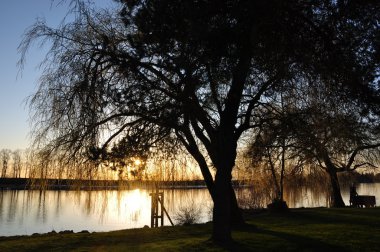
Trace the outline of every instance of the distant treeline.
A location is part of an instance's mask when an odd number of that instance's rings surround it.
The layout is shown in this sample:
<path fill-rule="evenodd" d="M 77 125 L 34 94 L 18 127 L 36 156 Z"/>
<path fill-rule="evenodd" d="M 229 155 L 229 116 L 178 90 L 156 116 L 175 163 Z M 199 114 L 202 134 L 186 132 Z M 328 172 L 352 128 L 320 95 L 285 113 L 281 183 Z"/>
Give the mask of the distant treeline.
<path fill-rule="evenodd" d="M 342 180 L 342 182 L 346 182 L 365 183 L 380 183 L 380 173 L 360 173 L 355 171 L 353 172 L 340 174 L 340 180 Z"/>
<path fill-rule="evenodd" d="M 159 181 L 145 180 L 141 181 L 137 180 L 108 180 L 64 179 L 40 179 L 18 178 L 0 178 L 0 190 L 14 189 L 18 189 L 22 190 L 27 189 L 67 190 L 93 190 L 116 189 L 127 189 L 144 188 L 153 189 L 157 187 L 160 188 L 203 188 L 207 186 L 203 180 L 166 181 Z M 339 179 L 343 184 L 360 183 L 380 183 L 380 173 L 365 173 L 352 172 L 348 173 L 339 174 Z M 315 179 L 305 177 L 301 178 L 301 176 L 295 176 L 287 184 L 308 184 L 306 181 Z M 257 185 L 257 183 L 252 183 L 252 181 L 246 180 L 233 180 L 232 182 L 234 187 Z M 294 182 L 298 179 L 298 183 Z"/>
<path fill-rule="evenodd" d="M 206 187 L 204 180 L 172 181 L 140 181 L 132 180 L 128 181 L 124 180 L 85 180 L 63 179 L 37 179 L 15 178 L 0 178 L 0 190 L 17 189 L 21 190 L 26 189 L 37 189 L 60 190 L 94 190 L 117 189 L 125 189 L 146 188 L 151 189 L 158 188 L 162 189 L 179 188 L 202 188 Z M 240 186 L 241 182 L 237 181 L 233 181 L 233 186 Z"/>

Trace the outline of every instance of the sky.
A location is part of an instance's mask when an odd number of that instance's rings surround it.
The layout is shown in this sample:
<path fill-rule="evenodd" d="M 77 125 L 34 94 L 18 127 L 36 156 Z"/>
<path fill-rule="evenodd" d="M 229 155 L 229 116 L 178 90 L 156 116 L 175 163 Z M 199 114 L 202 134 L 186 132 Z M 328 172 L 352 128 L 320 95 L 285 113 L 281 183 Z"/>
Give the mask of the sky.
<path fill-rule="evenodd" d="M 20 58 L 17 48 L 20 43 L 27 28 L 33 24 L 39 18 L 44 18 L 49 26 L 53 27 L 57 27 L 67 13 L 69 0 L 64 1 L 60 0 L 0 0 L 0 149 L 9 149 L 14 150 L 27 148 L 30 144 L 30 128 L 29 112 L 26 100 L 37 89 L 38 79 L 41 73 L 38 67 L 48 49 L 47 45 L 41 49 L 38 44 L 31 48 L 27 54 L 26 63 L 22 72 L 20 73 L 17 63 Z M 97 4 L 109 4 L 110 0 L 93 0 Z"/>
<path fill-rule="evenodd" d="M 34 23 L 37 18 L 45 18 L 46 22 L 54 27 L 58 25 L 65 15 L 69 6 L 46 0 L 1 0 L 0 3 L 0 150 L 5 148 L 13 150 L 27 148 L 30 142 L 29 137 L 30 128 L 28 107 L 25 101 L 36 89 L 37 85 L 37 81 L 41 72 L 38 68 L 39 63 L 43 58 L 47 48 L 41 48 L 34 46 L 27 55 L 26 64 L 22 73 L 17 65 L 20 55 L 17 50 L 17 48 L 22 39 L 26 29 Z"/>

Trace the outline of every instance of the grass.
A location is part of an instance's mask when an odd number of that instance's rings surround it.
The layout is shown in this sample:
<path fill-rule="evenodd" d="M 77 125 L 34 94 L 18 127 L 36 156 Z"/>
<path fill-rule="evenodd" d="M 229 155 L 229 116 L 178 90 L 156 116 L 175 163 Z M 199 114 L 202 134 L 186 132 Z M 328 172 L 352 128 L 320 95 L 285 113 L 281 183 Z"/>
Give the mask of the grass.
<path fill-rule="evenodd" d="M 156 229 L 142 228 L 100 233 L 80 234 L 46 234 L 35 236 L 0 237 L 0 251 L 325 251 L 380 251 L 380 208 L 360 209 L 345 208 L 338 209 L 315 208 L 317 209 L 293 209 L 288 213 L 280 214 L 265 212 L 257 214 L 246 214 L 247 226 L 233 230 L 233 237 L 235 241 L 230 247 L 220 247 L 208 241 L 212 228 L 211 223 L 187 226 L 165 227 Z"/>

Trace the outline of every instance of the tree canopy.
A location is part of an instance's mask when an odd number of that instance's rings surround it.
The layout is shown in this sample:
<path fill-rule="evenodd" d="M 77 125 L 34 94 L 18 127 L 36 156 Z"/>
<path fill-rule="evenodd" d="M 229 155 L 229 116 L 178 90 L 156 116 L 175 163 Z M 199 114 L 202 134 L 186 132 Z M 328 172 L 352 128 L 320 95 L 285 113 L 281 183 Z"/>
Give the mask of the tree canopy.
<path fill-rule="evenodd" d="M 175 2 L 166 0 L 152 1 L 148 0 L 120 1 L 116 9 L 100 10 L 89 4 L 80 2 L 75 19 L 54 29 L 43 22 L 37 22 L 29 29 L 21 43 L 22 61 L 32 42 L 38 39 L 51 41 L 38 90 L 30 101 L 36 126 L 35 139 L 52 153 L 59 153 L 71 158 L 106 158 L 111 148 L 121 143 L 125 148 L 125 155 L 139 155 L 159 148 L 161 143 L 181 145 L 198 163 L 214 202 L 214 219 L 213 240 L 218 241 L 229 241 L 231 237 L 231 217 L 235 210 L 236 200 L 231 184 L 231 173 L 235 163 L 237 148 L 242 134 L 260 125 L 259 111 L 278 87 L 292 80 L 302 85 L 306 77 L 318 78 L 338 92 L 348 94 L 363 107 L 363 111 L 379 113 L 378 77 L 379 73 L 379 5 L 377 1 L 289 1 L 220 1 L 212 0 Z M 217 169 L 215 177 L 211 176 L 210 167 Z"/>

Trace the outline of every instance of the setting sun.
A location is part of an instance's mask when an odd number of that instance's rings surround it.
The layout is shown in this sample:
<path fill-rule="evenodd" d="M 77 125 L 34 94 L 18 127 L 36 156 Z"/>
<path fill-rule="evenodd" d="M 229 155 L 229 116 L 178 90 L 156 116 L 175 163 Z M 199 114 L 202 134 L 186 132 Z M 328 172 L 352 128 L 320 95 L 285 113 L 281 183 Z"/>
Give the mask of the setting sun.
<path fill-rule="evenodd" d="M 134 164 L 137 166 L 139 166 L 143 163 L 142 162 L 141 160 L 137 158 L 137 159 L 134 160 Z"/>

